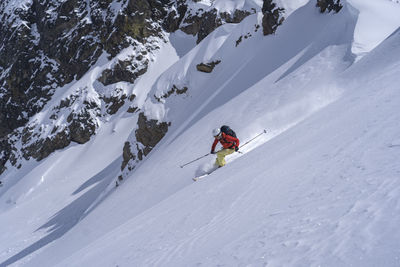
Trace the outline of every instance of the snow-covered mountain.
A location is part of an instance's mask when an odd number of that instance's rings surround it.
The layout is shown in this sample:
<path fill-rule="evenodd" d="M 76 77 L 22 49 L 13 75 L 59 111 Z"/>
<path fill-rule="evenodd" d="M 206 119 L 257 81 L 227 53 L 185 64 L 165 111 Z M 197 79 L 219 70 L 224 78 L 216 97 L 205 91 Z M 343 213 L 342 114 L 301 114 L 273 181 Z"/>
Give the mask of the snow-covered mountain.
<path fill-rule="evenodd" d="M 0 239 L 0 266 L 368 266 L 399 266 L 400 238 L 397 226 L 400 222 L 400 149 L 399 105 L 400 101 L 400 4 L 390 0 L 306 1 L 206 0 L 194 1 L 7 1 L 1 3 L 1 27 L 0 41 L 1 136 Z M 231 125 L 243 144 L 260 134 L 257 138 L 226 159 L 229 164 L 195 183 L 192 178 L 211 169 L 215 158 L 209 155 L 182 168 L 180 166 L 209 152 L 213 138 L 210 130 L 224 124 Z M 2 57 L 11 51 L 15 56 Z"/>

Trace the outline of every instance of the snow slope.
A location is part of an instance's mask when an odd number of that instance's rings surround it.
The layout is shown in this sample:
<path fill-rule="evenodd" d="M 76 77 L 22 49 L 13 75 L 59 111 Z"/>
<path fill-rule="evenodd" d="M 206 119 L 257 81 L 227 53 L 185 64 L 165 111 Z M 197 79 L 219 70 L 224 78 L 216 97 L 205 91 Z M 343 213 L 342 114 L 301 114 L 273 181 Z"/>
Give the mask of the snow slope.
<path fill-rule="evenodd" d="M 262 146 L 198 183 L 192 184 L 130 220 L 64 261 L 60 266 L 100 264 L 107 266 L 130 264 L 136 266 L 190 266 L 199 265 L 210 266 L 223 265 L 234 266 L 250 264 L 257 266 L 397 266 L 399 262 L 399 233 L 396 229 L 400 221 L 400 183 L 399 179 L 400 167 L 397 163 L 400 152 L 398 148 L 400 130 L 398 126 L 400 92 L 398 91 L 400 50 L 394 45 L 400 41 L 400 32 L 390 38 L 379 48 L 343 74 L 339 83 L 348 89 L 341 98 Z M 349 77 L 364 80 L 361 84 L 348 86 Z M 365 79 L 365 66 L 374 74 Z M 377 67 L 371 67 L 370 61 L 377 63 Z M 394 55 L 396 60 L 386 61 Z"/>
<path fill-rule="evenodd" d="M 352 51 L 354 35 L 360 27 L 357 10 L 347 5 L 339 14 L 320 14 L 311 2 L 293 11 L 274 36 L 264 37 L 254 26 L 261 18 L 257 13 L 237 25 L 226 25 L 219 28 L 184 56 L 186 49 L 178 45 L 174 51 L 168 44 L 165 59 L 182 58 L 160 75 L 156 70 L 143 79 L 143 85 L 149 87 L 149 96 L 161 95 L 173 85 L 189 87 L 187 94 L 173 96 L 160 103 L 152 97 L 143 100 L 147 113 L 172 123 L 167 135 L 117 190 L 110 187 L 119 167 L 119 154 L 129 132 L 131 119 L 121 114 L 103 128 L 95 138 L 83 146 L 72 147 L 56 153 L 31 170 L 27 167 L 23 178 L 13 187 L 1 195 L 1 228 L 0 265 L 31 266 L 211 266 L 219 265 L 238 266 L 246 265 L 261 266 L 399 266 L 400 237 L 396 229 L 399 223 L 400 167 L 398 163 L 400 139 L 399 117 L 400 31 L 394 33 L 380 45 L 355 63 Z M 179 165 L 208 152 L 212 141 L 210 130 L 226 122 L 235 130 L 243 143 L 266 128 L 268 133 L 242 149 L 245 154 L 228 157 L 229 164 L 201 181 L 193 183 L 191 177 L 209 168 L 215 159 L 211 156 L 181 169 Z M 221 60 L 210 75 L 195 71 L 196 63 Z M 238 37 L 251 33 L 250 37 L 235 46 Z"/>

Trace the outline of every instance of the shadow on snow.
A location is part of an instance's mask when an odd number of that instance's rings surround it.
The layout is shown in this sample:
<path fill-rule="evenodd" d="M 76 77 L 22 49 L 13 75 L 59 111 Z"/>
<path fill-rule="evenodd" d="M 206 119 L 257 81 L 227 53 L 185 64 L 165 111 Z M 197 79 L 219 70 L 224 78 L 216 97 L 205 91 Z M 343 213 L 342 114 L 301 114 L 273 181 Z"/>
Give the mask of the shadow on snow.
<path fill-rule="evenodd" d="M 31 254 L 61 237 L 77 224 L 81 220 L 87 216 L 92 211 L 105 199 L 106 194 L 100 199 L 98 199 L 113 179 L 115 179 L 119 169 L 119 164 L 122 158 L 117 158 L 107 167 L 80 186 L 73 194 L 74 195 L 94 184 L 96 185 L 51 217 L 49 221 L 37 229 L 36 231 L 47 229 L 48 235 L 47 235 L 0 264 L 1 267 L 10 265 Z"/>

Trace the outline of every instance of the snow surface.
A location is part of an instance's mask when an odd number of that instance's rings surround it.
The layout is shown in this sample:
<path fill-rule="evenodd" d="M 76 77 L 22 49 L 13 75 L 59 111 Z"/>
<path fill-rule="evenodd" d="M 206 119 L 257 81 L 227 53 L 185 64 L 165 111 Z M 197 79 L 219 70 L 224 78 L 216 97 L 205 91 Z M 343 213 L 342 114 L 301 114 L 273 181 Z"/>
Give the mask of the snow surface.
<path fill-rule="evenodd" d="M 112 187 L 120 167 L 123 144 L 135 127 L 137 117 L 121 112 L 102 123 L 99 133 L 84 145 L 73 145 L 52 155 L 39 163 L 29 163 L 20 169 L 6 172 L 2 179 L 18 178 L 15 184 L 0 187 L 0 266 L 339 266 L 400 266 L 400 166 L 398 162 L 400 155 L 400 89 L 400 22 L 384 7 L 395 3 L 388 1 L 377 8 L 376 1 L 350 1 L 339 14 L 320 14 L 313 1 L 287 1 L 294 10 L 274 36 L 265 36 L 253 26 L 261 21 L 260 13 L 250 16 L 239 24 L 221 26 L 196 46 L 179 32 L 170 36 L 170 42 L 162 46 L 148 70 L 130 90 L 138 94 L 138 104 L 152 117 L 172 123 L 166 136 L 118 188 Z M 198 182 L 192 182 L 193 176 L 207 170 L 213 163 L 214 157 L 210 156 L 182 168 L 182 164 L 209 152 L 212 141 L 211 130 L 222 124 L 228 124 L 234 129 L 243 143 L 267 129 L 266 133 L 241 149 L 242 153 L 228 157 L 228 165 Z M 369 35 L 366 19 L 376 13 L 388 19 L 381 21 L 386 33 L 371 33 L 372 38 L 360 38 Z M 160 103 L 153 97 L 162 95 L 173 86 L 188 87 L 187 94 L 170 96 Z M 195 67 L 198 63 L 222 60 L 210 74 L 198 72 Z M 362 43 L 361 57 L 352 53 L 355 43 Z M 243 35 L 248 35 L 236 47 L 236 41 Z M 106 62 L 98 62 L 97 67 L 104 66 Z M 90 73 L 84 78 L 90 80 Z"/>
<path fill-rule="evenodd" d="M 231 14 L 237 9 L 250 11 L 254 9 L 259 10 L 262 5 L 263 1 L 261 0 L 199 0 L 201 1 L 197 1 L 189 2 L 189 9 L 197 10 L 200 8 L 202 8 L 206 10 L 215 8 L 216 9 L 220 12 L 226 12 Z"/>
<path fill-rule="evenodd" d="M 360 12 L 357 26 L 355 31 L 354 38 L 353 53 L 359 56 L 362 56 L 374 48 L 400 26 L 400 6 L 394 2 L 383 0 L 370 1 L 360 0 L 348 0 L 348 2 L 356 8 Z"/>

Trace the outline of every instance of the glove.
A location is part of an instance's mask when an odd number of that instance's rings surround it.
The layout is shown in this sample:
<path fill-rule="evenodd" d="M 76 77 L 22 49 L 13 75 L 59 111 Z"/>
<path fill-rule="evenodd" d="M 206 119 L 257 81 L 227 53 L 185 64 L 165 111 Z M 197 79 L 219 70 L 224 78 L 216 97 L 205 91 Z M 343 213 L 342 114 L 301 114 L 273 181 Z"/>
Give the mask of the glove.
<path fill-rule="evenodd" d="M 239 147 L 235 147 L 235 151 L 236 153 L 239 149 Z"/>
<path fill-rule="evenodd" d="M 212 154 L 216 154 L 216 152 L 214 151 L 209 152 Z"/>

